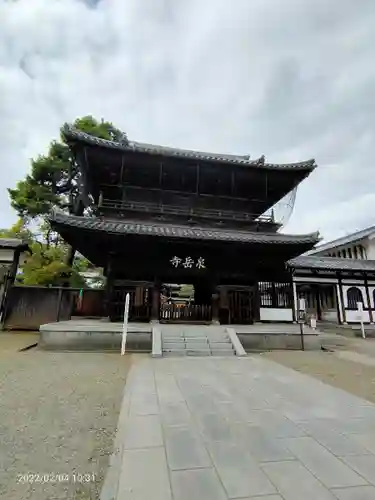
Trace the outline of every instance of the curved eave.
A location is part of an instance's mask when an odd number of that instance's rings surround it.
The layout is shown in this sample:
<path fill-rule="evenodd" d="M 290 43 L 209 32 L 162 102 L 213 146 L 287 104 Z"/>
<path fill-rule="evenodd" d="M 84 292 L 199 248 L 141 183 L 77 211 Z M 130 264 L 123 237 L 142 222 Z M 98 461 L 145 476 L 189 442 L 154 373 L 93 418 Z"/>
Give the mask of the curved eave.
<path fill-rule="evenodd" d="M 81 143 L 93 146 L 124 152 L 135 152 L 157 156 L 161 156 L 199 160 L 215 163 L 228 164 L 272 170 L 287 171 L 303 171 L 308 173 L 314 170 L 317 166 L 314 159 L 295 163 L 278 164 L 272 163 L 266 163 L 264 156 L 252 161 L 249 156 L 216 154 L 203 152 L 193 151 L 129 141 L 124 134 L 123 142 L 118 142 L 100 138 L 90 135 L 72 127 L 66 126 L 63 130 L 63 134 L 67 142 L 71 145 Z"/>
<path fill-rule="evenodd" d="M 59 232 L 65 229 L 72 228 L 108 234 L 121 235 L 138 235 L 142 236 L 187 239 L 210 241 L 231 242 L 267 245 L 267 244 L 280 245 L 303 245 L 313 246 L 319 239 L 319 233 L 313 233 L 302 235 L 288 235 L 280 233 L 270 233 L 243 231 L 237 231 L 225 229 L 219 230 L 212 228 L 195 227 L 149 222 L 144 223 L 139 221 L 126 220 L 110 220 L 97 218 L 72 216 L 55 212 L 50 217 L 50 222 L 53 228 Z"/>

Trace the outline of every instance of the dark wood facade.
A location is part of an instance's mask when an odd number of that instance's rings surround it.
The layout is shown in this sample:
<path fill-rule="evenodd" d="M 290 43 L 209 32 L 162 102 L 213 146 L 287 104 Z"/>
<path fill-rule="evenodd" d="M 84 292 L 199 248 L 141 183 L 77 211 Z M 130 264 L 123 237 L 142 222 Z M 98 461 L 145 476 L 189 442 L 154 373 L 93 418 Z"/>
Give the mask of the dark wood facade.
<path fill-rule="evenodd" d="M 291 287 L 291 276 L 285 267 L 285 262 L 311 248 L 318 240 L 318 234 L 300 235 L 284 235 L 277 232 L 279 227 L 270 208 L 297 185 L 316 167 L 314 161 L 283 165 L 267 164 L 264 158 L 252 160 L 245 156 L 215 155 L 129 142 L 117 143 L 95 138 L 68 128 L 65 133 L 79 167 L 81 183 L 80 202 L 91 216 L 70 216 L 56 212 L 51 218 L 52 226 L 72 245 L 96 265 L 104 268 L 107 279 L 106 312 L 112 320 L 121 319 L 126 292 L 131 293 L 131 319 L 147 321 L 151 320 L 250 323 L 259 319 L 259 307 L 290 307 Z M 189 305 L 182 311 L 160 300 L 161 285 L 169 283 L 186 283 L 194 286 L 194 303 Z M 262 283 L 271 283 L 266 292 L 262 288 Z M 272 298 L 271 306 L 265 303 L 269 294 Z M 276 300 L 280 295 L 285 296 L 283 300 Z"/>

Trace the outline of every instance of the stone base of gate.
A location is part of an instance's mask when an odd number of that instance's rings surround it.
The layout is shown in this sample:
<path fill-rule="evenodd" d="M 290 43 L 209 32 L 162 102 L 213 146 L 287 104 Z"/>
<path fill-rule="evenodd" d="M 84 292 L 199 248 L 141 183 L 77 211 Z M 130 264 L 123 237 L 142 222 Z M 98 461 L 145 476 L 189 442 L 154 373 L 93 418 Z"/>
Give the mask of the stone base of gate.
<path fill-rule="evenodd" d="M 40 336 L 38 347 L 44 350 L 69 351 L 118 351 L 120 354 L 123 326 L 121 322 L 114 322 L 104 321 L 100 319 L 73 319 L 75 320 L 64 321 L 45 324 L 40 326 Z M 138 352 L 151 353 L 152 349 L 152 325 L 145 323 L 129 323 L 126 346 L 126 351 L 130 353 Z"/>
<path fill-rule="evenodd" d="M 251 325 L 230 325 L 235 331 L 244 348 L 247 352 L 256 351 L 279 350 L 300 350 L 302 346 L 300 330 L 300 325 L 291 323 L 258 323 Z M 304 344 L 305 350 L 321 350 L 321 342 L 318 331 L 304 325 L 303 328 Z"/>

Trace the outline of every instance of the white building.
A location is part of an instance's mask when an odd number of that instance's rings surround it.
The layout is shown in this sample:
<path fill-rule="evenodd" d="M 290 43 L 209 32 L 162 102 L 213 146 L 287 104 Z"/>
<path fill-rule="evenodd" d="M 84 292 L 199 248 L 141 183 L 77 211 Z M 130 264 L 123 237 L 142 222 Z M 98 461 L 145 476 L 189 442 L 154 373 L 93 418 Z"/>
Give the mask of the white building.
<path fill-rule="evenodd" d="M 319 320 L 344 324 L 351 323 L 359 323 L 362 316 L 364 323 L 375 323 L 375 225 L 368 228 L 323 244 L 299 257 L 291 260 L 287 264 L 293 274 L 293 284 L 295 300 L 299 297 L 305 297 L 307 304 L 308 313 Z M 362 303 L 363 313 L 358 311 L 358 303 Z"/>
<path fill-rule="evenodd" d="M 334 240 L 318 246 L 314 249 L 303 255 L 310 255 L 342 258 L 375 260 L 375 225 L 368 228 Z"/>
<path fill-rule="evenodd" d="M 14 282 L 18 267 L 18 266 L 24 262 L 30 252 L 28 244 L 22 240 L 13 238 L 0 238 L 0 321 L 2 321 L 3 312 L 5 308 L 6 296 L 6 292 L 8 289 Z"/>

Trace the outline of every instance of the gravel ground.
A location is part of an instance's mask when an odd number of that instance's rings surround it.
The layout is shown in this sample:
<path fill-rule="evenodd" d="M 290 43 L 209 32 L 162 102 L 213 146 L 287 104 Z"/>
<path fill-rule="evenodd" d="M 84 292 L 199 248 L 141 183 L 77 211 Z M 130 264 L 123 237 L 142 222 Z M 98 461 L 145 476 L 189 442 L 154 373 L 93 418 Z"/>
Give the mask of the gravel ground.
<path fill-rule="evenodd" d="M 337 352 L 309 351 L 304 352 L 300 351 L 276 351 L 259 354 L 264 358 L 272 360 L 298 371 L 317 378 L 331 385 L 345 390 L 353 394 L 375 403 L 375 367 L 347 359 L 340 358 L 341 349 Z M 354 341 L 351 347 L 349 343 L 344 349 L 349 352 L 367 352 L 368 356 L 375 356 L 375 350 L 372 346 L 366 351 L 363 342 Z"/>
<path fill-rule="evenodd" d="M 35 335 L 12 334 L 0 333 L 0 499 L 5 500 L 23 500 L 98 499 L 112 448 L 126 376 L 133 357 L 107 353 L 56 353 L 39 351 L 34 349 L 18 353 L 18 349 L 35 342 Z"/>

